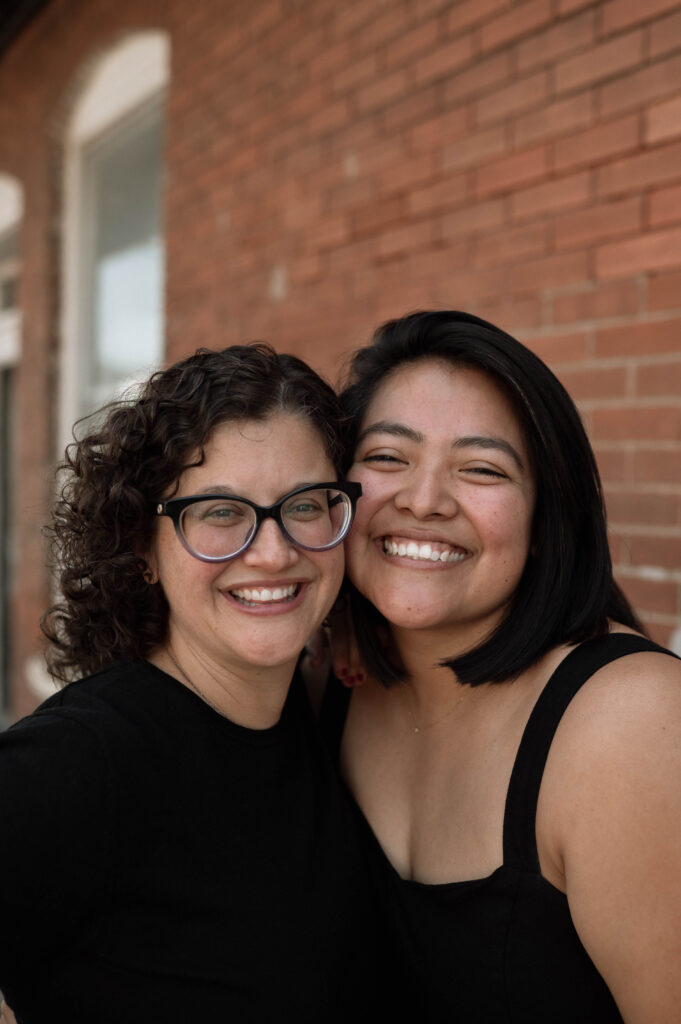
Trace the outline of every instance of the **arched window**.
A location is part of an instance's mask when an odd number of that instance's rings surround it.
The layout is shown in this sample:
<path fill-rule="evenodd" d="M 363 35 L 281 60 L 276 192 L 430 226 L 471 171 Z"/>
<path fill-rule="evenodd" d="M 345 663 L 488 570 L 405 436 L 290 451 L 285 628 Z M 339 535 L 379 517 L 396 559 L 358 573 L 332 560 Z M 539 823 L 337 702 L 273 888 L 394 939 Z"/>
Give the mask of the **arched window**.
<path fill-rule="evenodd" d="M 23 195 L 21 187 L 15 179 L 7 175 L 0 174 L 0 720 L 4 716 L 8 703 L 8 682 L 10 637 L 9 618 L 14 558 L 14 539 L 10 504 L 14 489 L 14 473 L 12 439 L 15 433 L 12 429 L 15 368 L 19 362 L 21 349 L 21 322 L 17 296 L 20 268 L 20 232 L 23 213 Z"/>
<path fill-rule="evenodd" d="M 69 439 L 73 422 L 112 398 L 162 360 L 164 255 L 162 215 L 164 104 L 169 75 L 169 49 L 165 33 L 147 32 L 128 37 L 100 60 L 74 107 L 67 129 L 65 167 L 61 393 L 60 400 L 61 444 Z"/>

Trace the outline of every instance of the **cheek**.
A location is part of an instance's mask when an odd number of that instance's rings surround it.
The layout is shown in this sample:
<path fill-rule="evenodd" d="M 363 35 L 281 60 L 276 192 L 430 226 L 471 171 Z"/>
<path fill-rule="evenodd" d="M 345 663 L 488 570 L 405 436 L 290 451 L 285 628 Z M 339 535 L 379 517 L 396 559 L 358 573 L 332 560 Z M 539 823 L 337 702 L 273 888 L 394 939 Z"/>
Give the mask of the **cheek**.
<path fill-rule="evenodd" d="M 335 594 L 340 588 L 345 570 L 345 557 L 344 546 L 342 545 L 320 556 L 320 560 L 317 563 L 318 570 L 325 586 Z"/>

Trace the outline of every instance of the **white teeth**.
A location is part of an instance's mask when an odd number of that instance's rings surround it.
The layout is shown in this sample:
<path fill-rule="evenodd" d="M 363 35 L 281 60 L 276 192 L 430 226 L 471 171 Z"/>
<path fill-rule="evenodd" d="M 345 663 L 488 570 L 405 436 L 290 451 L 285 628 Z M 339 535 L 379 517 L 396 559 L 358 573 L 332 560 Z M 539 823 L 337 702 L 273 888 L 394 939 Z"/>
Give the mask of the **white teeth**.
<path fill-rule="evenodd" d="M 412 540 L 407 543 L 393 541 L 384 537 L 383 544 L 384 553 L 404 557 L 414 560 L 418 560 L 453 563 L 461 561 L 467 556 L 464 551 L 455 551 L 449 548 L 440 549 L 442 545 L 435 546 L 431 543 L 418 544 Z"/>
<path fill-rule="evenodd" d="M 235 589 L 231 591 L 232 595 L 239 600 L 253 605 L 271 602 L 278 602 L 292 598 L 297 593 L 297 583 L 286 587 L 277 587 L 272 589 L 266 588 L 249 588 Z"/>

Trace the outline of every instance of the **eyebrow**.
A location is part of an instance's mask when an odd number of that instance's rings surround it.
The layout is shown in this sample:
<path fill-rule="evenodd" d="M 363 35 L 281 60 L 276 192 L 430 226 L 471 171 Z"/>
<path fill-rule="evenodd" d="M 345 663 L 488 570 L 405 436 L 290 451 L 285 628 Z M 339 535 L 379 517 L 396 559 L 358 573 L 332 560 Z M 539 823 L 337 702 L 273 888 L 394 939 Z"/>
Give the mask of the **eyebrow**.
<path fill-rule="evenodd" d="M 525 469 L 524 462 L 515 448 L 503 438 L 480 435 L 461 436 L 452 442 L 452 448 L 456 450 L 468 448 L 478 448 L 501 451 L 510 456 L 521 470 Z M 370 425 L 361 432 L 357 440 L 357 444 L 361 443 L 366 437 L 375 434 L 386 434 L 396 437 L 405 438 L 421 445 L 425 442 L 425 436 L 420 432 L 404 424 L 390 421 L 379 421 Z"/>
<path fill-rule="evenodd" d="M 231 488 L 230 485 L 220 484 L 206 486 L 181 497 L 195 497 L 212 495 L 229 496 L 237 498 L 247 496 L 240 494 L 238 489 Z M 284 492 L 284 495 L 300 488 L 307 487 L 313 488 L 318 486 L 318 482 L 309 482 L 304 480 L 299 483 L 294 485 Z"/>

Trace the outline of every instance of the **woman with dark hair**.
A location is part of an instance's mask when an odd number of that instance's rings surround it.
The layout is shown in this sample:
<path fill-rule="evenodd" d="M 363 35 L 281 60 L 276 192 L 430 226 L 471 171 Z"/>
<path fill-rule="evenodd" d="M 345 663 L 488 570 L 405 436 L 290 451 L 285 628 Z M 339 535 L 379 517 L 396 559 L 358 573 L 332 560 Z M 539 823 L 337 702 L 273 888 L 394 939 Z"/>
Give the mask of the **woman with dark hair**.
<path fill-rule="evenodd" d="M 137 398 L 116 404 L 69 448 L 51 530 L 62 599 L 45 617 L 52 673 L 70 684 L 0 737 L 0 985 L 22 1024 L 59 1020 L 97 1024 L 175 1019 L 203 1021 L 345 1021 L 373 1013 L 364 995 L 376 977 L 379 940 L 372 894 L 351 809 L 329 762 L 295 671 L 302 645 L 327 615 L 344 573 L 342 543 L 361 488 L 339 481 L 342 417 L 333 391 L 301 361 L 256 344 L 213 352 L 204 350 L 152 376 Z"/>
<path fill-rule="evenodd" d="M 354 629 L 367 679 L 362 687 L 329 689 L 322 714 L 340 746 L 340 761 L 350 787 L 369 824 L 390 879 L 387 907 L 403 953 L 400 971 L 410 984 L 418 1021 L 534 1022 L 659 1024 L 678 1020 L 681 1000 L 681 665 L 644 636 L 641 625 L 613 579 L 602 496 L 595 461 L 574 403 L 548 368 L 524 346 L 489 323 L 459 312 L 417 313 L 384 325 L 354 359 L 342 401 L 352 425 L 350 478 L 362 484 L 363 499 L 346 551 Z"/>

